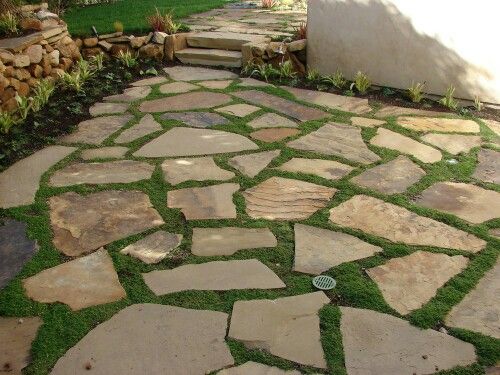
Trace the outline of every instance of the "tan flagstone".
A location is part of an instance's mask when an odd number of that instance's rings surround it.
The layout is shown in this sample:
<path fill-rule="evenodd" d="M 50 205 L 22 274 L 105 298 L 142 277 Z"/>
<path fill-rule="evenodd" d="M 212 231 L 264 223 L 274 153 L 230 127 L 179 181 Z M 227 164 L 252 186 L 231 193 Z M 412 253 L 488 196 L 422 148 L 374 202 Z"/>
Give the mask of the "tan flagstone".
<path fill-rule="evenodd" d="M 239 366 L 233 367 L 219 371 L 216 375 L 302 375 L 299 371 L 294 370 L 290 370 L 286 371 L 278 368 L 265 365 L 260 363 L 249 361 Z"/>
<path fill-rule="evenodd" d="M 500 184 L 500 152 L 492 150 L 486 149 L 481 149 L 478 154 L 478 163 L 475 171 L 472 176 L 473 177 L 484 182 Z"/>
<path fill-rule="evenodd" d="M 185 93 L 191 91 L 200 89 L 200 87 L 196 85 L 186 82 L 170 82 L 172 83 L 167 83 L 160 86 L 159 89 L 161 93 L 166 94 L 174 94 Z"/>
<path fill-rule="evenodd" d="M 273 113 L 266 113 L 249 122 L 248 125 L 254 129 L 267 128 L 285 127 L 286 128 L 298 128 L 298 125 L 293 121 L 277 114 Z"/>
<path fill-rule="evenodd" d="M 232 80 L 207 80 L 209 81 L 205 81 L 197 82 L 197 84 L 209 89 L 214 89 L 221 90 L 225 89 L 231 85 L 234 81 Z"/>
<path fill-rule="evenodd" d="M 262 129 L 250 133 L 250 137 L 261 141 L 270 143 L 282 141 L 284 139 L 298 134 L 301 132 L 297 129 L 291 128 L 268 128 Z"/>
<path fill-rule="evenodd" d="M 253 178 L 269 165 L 272 161 L 274 159 L 280 155 L 280 150 L 273 150 L 271 151 L 267 151 L 256 153 L 241 155 L 236 156 L 228 160 L 228 164 L 234 168 L 238 170 L 243 174 L 249 177 Z"/>
<path fill-rule="evenodd" d="M 221 113 L 235 116 L 240 117 L 245 117 L 261 109 L 258 107 L 246 104 L 233 104 L 235 105 L 231 105 L 215 109 L 215 111 Z"/>
<path fill-rule="evenodd" d="M 350 166 L 334 161 L 319 159 L 293 158 L 275 169 L 295 173 L 299 173 L 316 175 L 331 180 L 336 180 L 342 178 L 351 172 L 354 168 Z"/>
<path fill-rule="evenodd" d="M 148 264 L 153 264 L 158 263 L 168 256 L 170 252 L 179 246 L 183 237 L 181 234 L 175 234 L 162 231 L 158 231 L 147 236 L 121 250 L 120 253 L 125 255 L 129 255 L 138 259 Z"/>
<path fill-rule="evenodd" d="M 475 136 L 452 134 L 441 134 L 429 133 L 420 138 L 423 140 L 423 141 L 448 152 L 454 155 L 464 152 L 469 152 L 472 148 L 481 146 L 481 136 Z"/>
<path fill-rule="evenodd" d="M 97 103 L 88 109 L 92 117 L 96 116 L 116 114 L 122 114 L 126 112 L 131 105 L 127 103 L 108 103 Z"/>
<path fill-rule="evenodd" d="M 93 119 L 80 122 L 76 131 L 61 138 L 61 141 L 65 143 L 83 143 L 97 145 L 101 144 L 106 139 L 121 128 L 131 120 L 133 119 L 133 115 L 127 114 L 126 115 L 97 117 Z"/>
<path fill-rule="evenodd" d="M 167 78 L 162 76 L 155 76 L 157 77 L 153 77 L 140 80 L 132 83 L 131 86 L 139 87 L 144 86 L 150 86 L 167 82 Z"/>
<path fill-rule="evenodd" d="M 81 156 L 82 160 L 105 159 L 118 159 L 123 158 L 128 151 L 128 148 L 119 146 L 108 146 L 110 147 L 105 147 L 90 149 L 86 149 L 82 151 Z"/>
<path fill-rule="evenodd" d="M 386 122 L 381 120 L 369 118 L 359 117 L 351 117 L 351 124 L 356 126 L 365 127 L 371 128 L 380 126 L 386 123 Z"/>
<path fill-rule="evenodd" d="M 221 80 L 234 79 L 238 78 L 238 75 L 229 71 L 225 70 L 219 70 L 200 67 L 194 67 L 178 65 L 178 66 L 164 68 L 164 70 L 168 75 L 172 79 L 178 81 L 188 81 Z"/>
<path fill-rule="evenodd" d="M 116 143 L 128 143 L 136 140 L 152 133 L 162 130 L 162 126 L 157 122 L 151 114 L 147 114 L 143 116 L 139 122 L 131 127 L 124 130 L 114 141 Z"/>
<path fill-rule="evenodd" d="M 375 117 L 381 118 L 385 117 L 394 116 L 408 115 L 429 116 L 443 116 L 451 114 L 447 112 L 442 112 L 426 110 L 414 108 L 401 107 L 395 106 L 386 106 L 376 112 Z"/>
<path fill-rule="evenodd" d="M 226 94 L 210 92 L 199 91 L 197 92 L 191 92 L 178 95 L 145 101 L 140 104 L 139 109 L 142 112 L 152 112 L 150 113 L 173 111 L 180 111 L 198 109 L 206 109 L 215 107 L 229 103 L 231 101 L 231 97 Z"/>
<path fill-rule="evenodd" d="M 417 131 L 432 131 L 451 132 L 474 133 L 478 133 L 480 130 L 479 124 L 472 120 L 442 118 L 420 117 L 397 117 L 397 123 L 405 128 Z"/>
<path fill-rule="evenodd" d="M 202 157 L 198 158 L 168 159 L 163 162 L 161 166 L 165 180 L 169 183 L 175 185 L 183 182 L 192 180 L 196 181 L 217 180 L 227 180 L 232 178 L 236 175 L 234 173 L 220 168 L 214 161 L 212 157 Z"/>
<path fill-rule="evenodd" d="M 489 128 L 498 136 L 500 136 L 500 122 L 494 120 L 488 119 L 481 119 L 488 127 Z"/>
<path fill-rule="evenodd" d="M 139 86 L 137 87 L 133 87 L 123 90 L 125 91 L 121 94 L 114 95 L 105 97 L 103 100 L 106 102 L 128 102 L 128 103 L 145 98 L 151 93 L 152 89 L 148 86 Z"/>

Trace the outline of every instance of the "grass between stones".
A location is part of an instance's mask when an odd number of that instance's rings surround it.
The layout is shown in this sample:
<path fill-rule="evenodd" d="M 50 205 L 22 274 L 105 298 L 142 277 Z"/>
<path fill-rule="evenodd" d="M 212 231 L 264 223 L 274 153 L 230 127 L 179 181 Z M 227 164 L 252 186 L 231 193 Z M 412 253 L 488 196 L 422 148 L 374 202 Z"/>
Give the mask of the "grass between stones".
<path fill-rule="evenodd" d="M 245 177 L 229 166 L 228 159 L 236 154 L 213 155 L 216 162 L 222 168 L 236 172 L 236 177 L 229 181 L 241 184 L 241 191 L 233 195 L 239 218 L 232 220 L 206 220 L 186 221 L 178 210 L 166 208 L 166 199 L 168 190 L 217 184 L 218 181 L 186 182 L 173 186 L 164 181 L 160 166 L 163 158 L 145 159 L 131 156 L 140 146 L 159 135 L 155 133 L 125 145 L 130 148 L 127 158 L 147 161 L 157 166 L 151 179 L 130 184 L 86 185 L 57 188 L 47 186 L 48 179 L 52 172 L 78 159 L 79 152 L 61 162 L 45 174 L 34 205 L 1 211 L 0 215 L 10 216 L 28 223 L 30 237 L 38 239 L 40 250 L 21 272 L 0 294 L 0 316 L 40 316 L 45 320 L 33 345 L 33 363 L 25 370 L 26 374 L 46 374 L 59 358 L 93 328 L 130 304 L 141 303 L 169 304 L 188 308 L 216 310 L 231 313 L 233 303 L 238 300 L 273 298 L 312 292 L 311 276 L 292 272 L 294 252 L 293 222 L 277 222 L 251 219 L 245 212 L 245 204 L 241 192 L 273 176 L 287 177 L 336 188 L 338 191 L 327 207 L 317 212 L 302 223 L 352 234 L 365 241 L 383 248 L 384 252 L 370 258 L 334 267 L 325 273 L 337 279 L 337 288 L 327 293 L 333 302 L 320 311 L 322 342 L 329 367 L 328 374 L 345 374 L 341 335 L 339 329 L 340 311 L 336 305 L 343 305 L 374 310 L 398 316 L 386 303 L 375 283 L 365 275 L 364 269 L 382 264 L 391 258 L 407 255 L 417 250 L 463 255 L 472 260 L 466 270 L 449 281 L 431 301 L 405 318 L 415 325 L 424 328 L 439 328 L 449 310 L 465 296 L 494 264 L 500 252 L 500 241 L 488 235 L 488 228 L 500 226 L 500 220 L 496 219 L 479 225 L 472 225 L 454 216 L 413 205 L 412 198 L 431 185 L 439 181 L 472 182 L 471 176 L 476 164 L 477 148 L 467 154 L 454 157 L 443 151 L 443 161 L 430 165 L 409 157 L 425 170 L 427 175 L 404 194 L 388 196 L 359 187 L 349 182 L 350 178 L 373 166 L 362 166 L 341 158 L 286 148 L 286 142 L 317 129 L 329 120 L 348 124 L 351 114 L 330 110 L 328 120 L 307 122 L 300 125 L 301 134 L 283 141 L 268 144 L 256 141 L 262 150 L 282 149 L 281 155 L 254 179 Z M 184 240 L 172 258 L 167 258 L 157 265 L 147 265 L 134 258 L 120 254 L 119 250 L 159 228 L 112 243 L 106 247 L 111 255 L 121 282 L 127 293 L 127 298 L 118 302 L 73 312 L 65 305 L 58 303 L 48 305 L 35 302 L 25 296 L 20 280 L 68 260 L 53 247 L 47 201 L 49 197 L 68 191 L 84 194 L 111 189 L 139 190 L 148 194 L 153 204 L 165 221 L 161 229 L 183 234 Z M 329 210 L 357 194 L 367 194 L 407 208 L 421 215 L 432 218 L 473 234 L 488 241 L 488 247 L 476 254 L 453 250 L 396 244 L 359 231 L 334 225 L 328 221 Z M 157 297 L 145 285 L 141 273 L 159 269 L 173 268 L 182 264 L 199 263 L 215 260 L 243 259 L 257 258 L 274 271 L 286 283 L 287 288 L 281 290 L 201 291 L 188 291 Z M 273 249 L 258 249 L 241 251 L 229 257 L 196 257 L 190 253 L 192 232 L 192 227 L 220 227 L 225 226 L 268 227 L 278 239 L 278 246 Z M 302 157 L 335 160 L 357 167 L 351 174 L 337 181 L 330 181 L 317 176 L 279 171 L 272 169 L 293 157 Z M 438 373 L 450 375 L 475 375 L 484 373 L 483 366 L 492 365 L 500 360 L 500 341 L 480 334 L 458 329 L 450 329 L 449 334 L 475 345 L 480 364 Z M 248 350 L 239 342 L 229 339 L 228 343 L 237 364 L 252 360 L 287 369 L 296 368 L 307 374 L 323 372 L 312 368 L 301 366 L 258 350 Z M 265 108 L 242 119 L 230 115 L 231 124 L 212 127 L 248 136 L 253 130 L 246 123 L 271 109 Z M 398 152 L 367 145 L 383 159 L 378 164 L 386 163 L 397 156 Z M 402 128 L 391 118 L 386 127 L 417 140 L 418 133 Z M 266 92 L 293 100 L 292 94 L 278 88 L 261 88 Z M 137 108 L 139 103 L 133 103 L 131 110 L 135 117 L 125 128 L 133 125 L 142 115 Z M 165 130 L 177 126 L 178 122 L 160 120 L 160 114 L 154 114 Z M 362 137 L 366 142 L 375 135 L 376 129 L 362 129 Z M 493 139 L 493 133 L 481 123 L 481 135 L 487 139 Z M 168 96 L 160 94 L 157 85 L 147 99 Z M 230 93 L 238 88 L 235 83 L 224 90 L 202 90 Z M 478 185 L 500 192 L 499 186 L 475 182 Z M 103 145 L 112 145 L 116 134 L 105 141 Z M 460 163 L 450 165 L 446 160 L 454 158 Z M 234 104 L 244 102 L 234 97 Z"/>

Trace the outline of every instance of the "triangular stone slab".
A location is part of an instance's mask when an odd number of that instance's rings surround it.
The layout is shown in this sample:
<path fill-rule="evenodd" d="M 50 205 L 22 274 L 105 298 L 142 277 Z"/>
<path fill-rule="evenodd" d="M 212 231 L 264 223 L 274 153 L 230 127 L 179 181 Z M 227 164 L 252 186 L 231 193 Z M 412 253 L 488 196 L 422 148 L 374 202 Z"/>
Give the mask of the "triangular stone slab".
<path fill-rule="evenodd" d="M 177 66 L 164 68 L 164 71 L 168 74 L 171 79 L 179 81 L 187 81 L 210 80 L 219 80 L 234 79 L 238 78 L 238 75 L 229 71 L 225 70 L 218 70 L 200 67 L 196 67 L 182 66 L 181 65 Z"/>
<path fill-rule="evenodd" d="M 150 264 L 158 263 L 167 257 L 169 253 L 180 245 L 183 237 L 181 234 L 174 234 L 163 231 L 159 231 L 145 237 L 121 250 L 120 253 L 125 255 L 129 255 L 138 259 L 145 263 Z"/>
<path fill-rule="evenodd" d="M 291 120 L 277 114 L 273 113 L 266 113 L 253 120 L 248 123 L 249 126 L 255 129 L 266 128 L 275 128 L 279 127 L 292 128 L 298 128 L 298 124 Z"/>
<path fill-rule="evenodd" d="M 288 370 L 288 371 L 275 367 L 268 366 L 260 363 L 250 361 L 238 366 L 222 370 L 217 373 L 217 375 L 301 375 L 300 371 L 292 370 Z"/>
<path fill-rule="evenodd" d="M 212 157 L 202 157 L 198 158 L 170 159 L 164 161 L 161 166 L 165 180 L 169 183 L 175 185 L 183 182 L 192 180 L 196 181 L 217 180 L 221 181 L 230 179 L 236 176 L 234 173 L 220 168 L 214 161 Z"/>
<path fill-rule="evenodd" d="M 185 93 L 191 91 L 200 89 L 200 87 L 196 85 L 190 83 L 184 82 L 170 82 L 172 83 L 167 83 L 160 86 L 159 89 L 161 93 L 166 94 L 174 94 Z"/>
<path fill-rule="evenodd" d="M 500 152 L 492 150 L 486 149 L 481 149 L 478 154 L 478 163 L 475 171 L 472 177 L 482 181 L 491 183 L 500 184 Z"/>
<path fill-rule="evenodd" d="M 101 117 L 80 122 L 76 131 L 62 138 L 61 141 L 65 143 L 82 143 L 98 145 L 114 133 L 120 129 L 134 117 L 128 114 L 126 115 Z"/>
<path fill-rule="evenodd" d="M 344 164 L 334 161 L 319 159 L 293 158 L 292 159 L 283 164 L 279 167 L 275 168 L 280 170 L 295 173 L 299 173 L 315 175 L 331 180 L 337 180 L 342 178 L 351 172 L 354 168 Z"/>
<path fill-rule="evenodd" d="M 269 165 L 272 161 L 272 160 L 280 155 L 280 150 L 275 150 L 271 151 L 265 151 L 263 152 L 236 156 L 228 160 L 228 164 L 234 168 L 238 170 L 243 174 L 249 177 L 253 178 Z"/>
<path fill-rule="evenodd" d="M 229 123 L 229 120 L 222 116 L 215 113 L 207 112 L 180 112 L 176 113 L 166 113 L 160 116 L 161 120 L 176 120 L 181 122 L 189 126 L 197 128 L 207 128 L 218 125 L 225 125 Z"/>
<path fill-rule="evenodd" d="M 405 128 L 417 131 L 430 131 L 451 132 L 474 133 L 478 133 L 480 130 L 479 124 L 472 120 L 442 118 L 420 117 L 397 117 L 397 123 Z"/>
<path fill-rule="evenodd" d="M 119 94 L 105 97 L 103 100 L 107 102 L 126 102 L 128 103 L 145 98 L 151 93 L 151 87 L 147 86 L 140 86 L 138 87 L 134 87 L 123 90 L 125 91 L 121 94 Z"/>
<path fill-rule="evenodd" d="M 230 96 L 222 93 L 207 92 L 203 92 L 193 92 L 157 99 L 142 102 L 139 107 L 140 112 L 150 112 L 154 113 L 156 112 L 179 111 L 198 109 L 206 109 L 211 108 L 229 103 L 232 100 Z"/>
<path fill-rule="evenodd" d="M 155 120 L 151 114 L 148 114 L 141 118 L 140 122 L 125 130 L 115 139 L 114 143 L 128 143 L 136 140 L 152 133 L 162 130 L 162 126 L 157 122 Z"/>
<path fill-rule="evenodd" d="M 423 141 L 441 149 L 450 153 L 456 155 L 463 152 L 465 153 L 469 152 L 472 148 L 481 146 L 481 137 L 479 136 L 466 135 L 450 134 L 441 134 L 429 133 L 420 138 L 423 140 Z"/>

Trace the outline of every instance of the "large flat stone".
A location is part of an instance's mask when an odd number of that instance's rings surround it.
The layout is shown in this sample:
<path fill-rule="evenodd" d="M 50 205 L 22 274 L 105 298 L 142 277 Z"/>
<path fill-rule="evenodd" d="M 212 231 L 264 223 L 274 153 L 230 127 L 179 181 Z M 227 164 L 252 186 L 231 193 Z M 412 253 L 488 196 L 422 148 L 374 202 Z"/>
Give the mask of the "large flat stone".
<path fill-rule="evenodd" d="M 255 112 L 260 110 L 260 108 L 258 107 L 246 104 L 233 104 L 235 105 L 224 106 L 226 107 L 217 108 L 216 111 L 221 113 L 230 115 L 242 118 L 247 116 Z"/>
<path fill-rule="evenodd" d="M 268 289 L 285 288 L 286 286 L 272 270 L 256 259 L 243 260 L 217 261 L 200 264 L 190 264 L 167 270 L 154 271 L 143 274 L 144 280 L 148 287 L 157 295 L 161 295 L 189 290 L 230 290 L 253 289 Z"/>
<path fill-rule="evenodd" d="M 384 128 L 378 128 L 376 136 L 371 139 L 370 143 L 376 146 L 387 148 L 411 155 L 425 163 L 434 163 L 439 161 L 443 158 L 441 152 L 431 147 L 418 142 L 410 138 Z"/>
<path fill-rule="evenodd" d="M 386 121 L 376 119 L 360 117 L 351 117 L 351 124 L 355 126 L 358 126 L 366 128 L 372 128 L 380 126 L 386 123 L 384 122 Z"/>
<path fill-rule="evenodd" d="M 68 135 L 61 138 L 61 141 L 65 143 L 82 143 L 98 145 L 114 133 L 120 129 L 134 117 L 128 113 L 127 115 L 115 116 L 106 116 L 80 122 L 76 131 Z"/>
<path fill-rule="evenodd" d="M 162 126 L 157 122 L 151 114 L 147 114 L 135 125 L 125 130 L 115 139 L 114 143 L 128 143 L 136 140 L 152 133 L 162 130 Z"/>
<path fill-rule="evenodd" d="M 55 172 L 51 177 L 49 181 L 49 185 L 58 187 L 85 184 L 129 183 L 146 179 L 150 179 L 155 167 L 148 163 L 129 160 L 117 161 L 97 163 L 75 163 Z"/>
<path fill-rule="evenodd" d="M 226 94 L 210 92 L 193 92 L 157 99 L 142 102 L 139 107 L 140 112 L 154 112 L 181 111 L 199 109 L 207 109 L 226 104 L 231 101 L 231 97 Z"/>
<path fill-rule="evenodd" d="M 161 85 L 159 89 L 161 93 L 166 94 L 178 94 L 196 90 L 200 89 L 200 87 L 196 85 L 186 82 L 170 82 L 172 83 L 168 83 Z"/>
<path fill-rule="evenodd" d="M 236 218 L 236 208 L 233 202 L 233 194 L 239 190 L 239 185 L 232 183 L 223 184 L 196 188 L 189 188 L 169 191 L 167 194 L 167 204 L 169 208 L 180 208 L 187 220 L 223 219 Z"/>
<path fill-rule="evenodd" d="M 103 100 L 106 102 L 125 102 L 130 103 L 147 97 L 152 91 L 151 87 L 147 86 L 139 86 L 125 89 L 123 93 L 115 95 L 105 97 Z"/>
<path fill-rule="evenodd" d="M 163 162 L 161 166 L 165 180 L 169 183 L 173 185 L 192 180 L 197 181 L 216 180 L 221 181 L 230 179 L 234 177 L 235 173 L 220 168 L 214 161 L 212 157 L 201 157 L 199 158 L 168 159 Z"/>
<path fill-rule="evenodd" d="M 253 178 L 269 165 L 272 161 L 272 160 L 280 155 L 280 150 L 275 150 L 271 151 L 266 151 L 262 152 L 236 156 L 228 160 L 228 164 L 234 168 L 238 170 L 243 174 L 249 177 Z"/>
<path fill-rule="evenodd" d="M 307 151 L 317 152 L 322 154 L 339 156 L 352 161 L 364 164 L 368 164 L 381 160 L 378 155 L 368 149 L 361 136 L 361 130 L 353 126 L 331 122 L 312 132 L 298 139 L 291 141 L 287 145 L 292 148 Z"/>
<path fill-rule="evenodd" d="M 401 155 L 387 163 L 382 164 L 367 170 L 351 179 L 352 182 L 363 187 L 377 191 L 386 194 L 390 194 L 403 193 L 409 187 L 417 182 L 426 175 L 425 171 L 405 156 Z"/>
<path fill-rule="evenodd" d="M 242 193 L 246 202 L 246 211 L 249 216 L 253 218 L 260 218 L 268 220 L 300 220 L 308 218 L 317 211 L 326 206 L 337 190 L 307 182 L 297 180 L 278 177 L 271 177 L 265 181 L 247 190 Z"/>
<path fill-rule="evenodd" d="M 187 37 L 187 42 L 189 46 L 197 48 L 222 49 L 223 50 L 240 51 L 242 45 L 250 42 L 255 43 L 268 42 L 270 38 L 260 35 L 255 35 L 243 33 L 223 32 L 203 32 L 191 34 Z"/>
<path fill-rule="evenodd" d="M 246 90 L 248 91 L 235 92 L 231 94 L 253 104 L 270 108 L 300 121 L 318 120 L 327 117 L 329 113 L 313 108 L 307 107 L 291 101 L 269 94 L 256 90 Z"/>
<path fill-rule="evenodd" d="M 429 218 L 418 215 L 406 209 L 369 196 L 357 195 L 347 201 L 330 210 L 330 220 L 336 224 L 357 229 L 367 233 L 385 238 L 393 242 L 421 246 L 431 246 L 468 251 L 474 253 L 480 251 L 486 246 L 486 242 L 470 234 Z"/>
<path fill-rule="evenodd" d="M 120 283 L 111 258 L 105 250 L 101 249 L 92 254 L 62 264 L 45 270 L 22 281 L 27 297 L 43 303 L 61 302 L 70 306 L 71 310 L 79 310 L 87 307 L 114 302 L 126 297 L 126 293 Z"/>
<path fill-rule="evenodd" d="M 375 113 L 375 117 L 381 118 L 385 117 L 394 116 L 408 115 L 429 116 L 441 116 L 450 114 L 446 112 L 442 112 L 426 110 L 415 108 L 410 108 L 394 106 L 386 106 L 381 109 Z"/>
<path fill-rule="evenodd" d="M 464 152 L 465 153 L 469 152 L 472 148 L 481 146 L 481 137 L 479 136 L 462 135 L 452 134 L 439 134 L 429 133 L 420 138 L 423 140 L 423 141 L 448 152 L 454 155 Z"/>
<path fill-rule="evenodd" d="M 131 86 L 137 87 L 146 86 L 150 86 L 159 84 L 167 82 L 167 78 L 162 76 L 155 76 L 157 77 L 146 78 L 132 83 Z"/>
<path fill-rule="evenodd" d="M 122 114 L 126 112 L 130 106 L 130 104 L 124 103 L 113 103 L 111 102 L 107 103 L 97 103 L 88 109 L 92 117 L 96 116 L 116 114 Z"/>
<path fill-rule="evenodd" d="M 197 82 L 197 84 L 209 89 L 221 90 L 225 89 L 231 85 L 234 81 L 232 80 L 209 80 L 205 81 Z"/>
<path fill-rule="evenodd" d="M 437 290 L 443 286 L 447 281 L 465 269 L 469 261 L 465 256 L 450 256 L 443 254 L 433 253 L 422 251 L 418 251 L 404 257 L 391 259 L 384 264 L 367 270 L 366 272 L 370 277 L 378 286 L 388 304 L 400 314 L 405 315 L 416 309 L 420 308 L 436 295 Z"/>
<path fill-rule="evenodd" d="M 182 112 L 178 113 L 166 113 L 160 116 L 162 120 L 176 120 L 181 122 L 189 126 L 197 128 L 207 128 L 218 125 L 224 125 L 229 123 L 229 120 L 222 116 L 214 113 L 206 112 Z"/>
<path fill-rule="evenodd" d="M 117 191 L 112 190 L 94 193 L 84 196 L 71 192 L 49 198 L 51 226 L 54 232 L 54 246 L 68 256 L 76 256 L 93 251 L 112 242 L 164 224 L 161 217 L 153 207 L 147 195 L 138 191 Z"/>
<path fill-rule="evenodd" d="M 145 237 L 138 241 L 126 247 L 120 251 L 121 254 L 128 255 L 139 259 L 145 263 L 150 264 L 154 264 L 159 262 L 166 258 L 169 253 L 180 245 L 183 237 L 181 234 L 174 234 L 163 231 L 159 231 Z"/>
<path fill-rule="evenodd" d="M 492 269 L 487 272 L 471 292 L 465 296 L 461 302 L 454 306 L 444 321 L 449 326 L 465 329 L 477 332 L 500 339 L 500 306 L 498 302 L 498 297 L 500 294 L 500 258 L 498 258 L 496 263 Z"/>
<path fill-rule="evenodd" d="M 35 195 L 39 188 L 40 180 L 43 174 L 53 166 L 72 153 L 77 149 L 77 148 L 61 146 L 49 146 L 36 152 L 28 157 L 17 162 L 1 173 L 0 174 L 0 208 L 9 208 L 24 205 L 28 205 L 34 203 Z"/>
<path fill-rule="evenodd" d="M 260 363 L 249 361 L 239 366 L 233 367 L 219 371 L 216 375 L 301 375 L 300 371 L 292 370 L 288 370 L 288 371 L 275 367 L 268 366 Z"/>
<path fill-rule="evenodd" d="M 301 295 L 281 298 L 274 300 L 261 300 L 239 301 L 235 302 L 228 337 L 241 341 L 250 349 L 264 349 L 272 354 L 300 364 L 321 368 L 327 368 L 320 339 L 320 332 L 318 312 L 322 307 L 330 302 L 327 296 L 322 292 L 317 292 Z"/>
<path fill-rule="evenodd" d="M 268 228 L 250 228 L 224 227 L 222 228 L 193 228 L 192 245 L 191 251 L 194 255 L 201 256 L 225 256 L 232 255 L 238 251 L 243 249 L 266 248 L 277 247 L 277 242 L 276 238 Z"/>
<path fill-rule="evenodd" d="M 319 159 L 293 158 L 292 159 L 283 164 L 279 167 L 275 168 L 277 169 L 290 172 L 316 175 L 331 180 L 336 180 L 342 178 L 351 172 L 354 168 L 344 164 L 334 161 Z"/>
<path fill-rule="evenodd" d="M 262 81 L 252 78 L 240 78 L 240 82 L 241 81 L 238 85 L 238 86 L 245 87 L 272 87 L 273 85 L 266 82 Z"/>
<path fill-rule="evenodd" d="M 265 128 L 267 129 L 262 129 L 252 132 L 249 136 L 260 141 L 270 143 L 275 142 L 279 142 L 289 137 L 294 136 L 300 133 L 299 129 L 291 128 Z"/>
<path fill-rule="evenodd" d="M 475 224 L 479 224 L 485 221 L 500 217 L 500 193 L 492 190 L 487 190 L 477 186 L 463 183 L 443 182 L 439 182 L 424 190 L 416 200 L 416 203 L 425 207 L 442 211 L 453 214 L 463 219 Z"/>
<path fill-rule="evenodd" d="M 109 320 L 99 325 L 91 331 L 62 357 L 53 368 L 51 375 L 84 375 L 90 373 L 97 375 L 108 375 L 112 374 L 129 375 L 146 374 L 150 375 L 181 374 L 207 374 L 224 367 L 232 365 L 234 361 L 225 340 L 228 315 L 221 312 L 202 310 L 193 310 L 170 306 L 147 304 L 138 304 L 127 307 L 116 314 Z M 86 365 L 92 369 L 86 369 Z"/>
<path fill-rule="evenodd" d="M 146 144 L 140 149 L 134 153 L 134 156 L 145 157 L 163 157 L 192 156 L 216 154 L 235 152 L 258 149 L 257 145 L 245 137 L 237 134 L 223 131 L 207 129 L 193 129 L 178 127 L 172 129 Z"/>
<path fill-rule="evenodd" d="M 405 128 L 417 131 L 430 131 L 451 132 L 474 133 L 478 133 L 480 130 L 479 124 L 472 120 L 442 118 L 421 117 L 397 117 L 397 123 Z"/>
<path fill-rule="evenodd" d="M 277 114 L 273 113 L 266 113 L 253 120 L 248 123 L 249 126 L 255 129 L 284 127 L 287 128 L 298 128 L 298 124 L 293 121 Z"/>
<path fill-rule="evenodd" d="M 431 329 L 423 330 L 413 326 L 406 321 L 390 315 L 368 310 L 345 307 L 340 307 L 342 316 L 340 326 L 345 356 L 345 364 L 348 375 L 382 374 L 387 375 L 424 375 L 433 374 L 437 371 L 452 369 L 457 366 L 466 366 L 476 362 L 476 357 L 474 347 L 453 337 Z"/>
<path fill-rule="evenodd" d="M 364 99 L 340 95 L 318 91 L 281 86 L 286 90 L 292 94 L 298 99 L 309 103 L 342 111 L 360 114 L 371 112 L 372 110 L 368 103 L 368 99 Z"/>
<path fill-rule="evenodd" d="M 229 71 L 225 70 L 219 70 L 199 67 L 179 66 L 172 67 L 168 67 L 163 69 L 169 76 L 171 78 L 177 81 L 188 81 L 211 80 L 219 80 L 234 79 L 238 78 L 238 75 Z"/>
<path fill-rule="evenodd" d="M 482 149 L 478 154 L 478 164 L 475 171 L 472 176 L 477 179 L 482 181 L 491 183 L 500 184 L 500 152 L 494 151 L 495 150 Z"/>
<path fill-rule="evenodd" d="M 118 159 L 123 158 L 128 151 L 128 148 L 119 146 L 108 146 L 110 147 L 105 147 L 90 149 L 83 150 L 80 157 L 84 160 L 105 159 Z"/>
<path fill-rule="evenodd" d="M 361 240 L 356 237 L 343 233 L 300 224 L 295 224 L 294 228 L 295 234 L 295 250 L 294 271 L 317 275 L 343 263 L 349 262 L 369 257 L 384 250 L 380 247 L 372 245 Z"/>
<path fill-rule="evenodd" d="M 40 33 L 33 33 L 28 35 L 19 37 L 11 38 L 3 38 L 0 41 L 0 49 L 6 50 L 14 52 L 20 52 L 30 46 L 36 44 L 44 39 L 43 35 Z"/>

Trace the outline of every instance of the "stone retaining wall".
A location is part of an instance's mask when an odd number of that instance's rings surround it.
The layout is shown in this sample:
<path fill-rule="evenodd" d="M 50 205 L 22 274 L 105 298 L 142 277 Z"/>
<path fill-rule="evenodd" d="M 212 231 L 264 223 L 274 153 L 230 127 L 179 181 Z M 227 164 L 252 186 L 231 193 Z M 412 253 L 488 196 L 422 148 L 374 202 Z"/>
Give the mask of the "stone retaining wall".
<path fill-rule="evenodd" d="M 306 74 L 307 56 L 307 40 L 305 39 L 289 42 L 249 43 L 242 46 L 242 66 L 244 67 L 250 63 L 259 64 L 269 63 L 276 67 L 285 61 L 290 60 L 294 66 L 296 71 L 302 74 Z"/>

